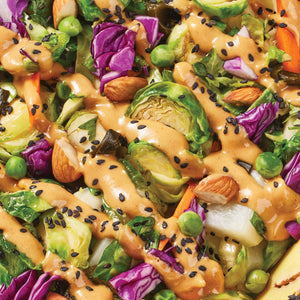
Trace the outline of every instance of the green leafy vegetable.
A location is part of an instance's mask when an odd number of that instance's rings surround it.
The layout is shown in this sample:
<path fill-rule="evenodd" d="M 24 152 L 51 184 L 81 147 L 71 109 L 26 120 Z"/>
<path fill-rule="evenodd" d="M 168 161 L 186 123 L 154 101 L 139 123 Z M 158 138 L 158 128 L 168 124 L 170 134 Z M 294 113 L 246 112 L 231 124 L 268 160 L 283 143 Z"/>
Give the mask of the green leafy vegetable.
<path fill-rule="evenodd" d="M 91 1 L 89 0 L 76 0 L 76 2 L 78 6 L 80 14 L 83 16 L 86 21 L 102 20 L 103 19 L 105 15 L 104 14 L 98 7 L 95 3 L 91 3 Z"/>
<path fill-rule="evenodd" d="M 255 212 L 253 212 L 253 214 L 250 220 L 251 224 L 253 225 L 259 235 L 263 236 L 265 232 L 265 226 L 263 221 L 261 217 Z"/>
<path fill-rule="evenodd" d="M 34 195 L 34 193 L 30 191 L 19 191 L 14 193 L 2 193 L 0 196 L 0 201 L 3 205 L 4 209 L 10 214 L 14 216 L 22 219 L 27 222 L 31 223 L 37 218 L 39 217 L 40 213 L 47 210 L 52 208 L 48 203 L 40 197 Z"/>
<path fill-rule="evenodd" d="M 263 22 L 253 16 L 249 14 L 243 14 L 242 16 L 242 20 L 241 24 L 243 27 L 243 25 L 247 27 L 247 29 L 249 32 L 252 39 L 256 42 L 257 42 L 260 47 L 263 47 L 264 41 L 264 30 L 265 32 L 264 24 Z"/>
<path fill-rule="evenodd" d="M 118 241 L 114 240 L 104 251 L 102 256 L 93 274 L 93 277 L 96 278 L 107 281 L 119 274 L 128 270 L 129 270 L 131 263 L 131 257 L 128 255 L 126 253 Z"/>

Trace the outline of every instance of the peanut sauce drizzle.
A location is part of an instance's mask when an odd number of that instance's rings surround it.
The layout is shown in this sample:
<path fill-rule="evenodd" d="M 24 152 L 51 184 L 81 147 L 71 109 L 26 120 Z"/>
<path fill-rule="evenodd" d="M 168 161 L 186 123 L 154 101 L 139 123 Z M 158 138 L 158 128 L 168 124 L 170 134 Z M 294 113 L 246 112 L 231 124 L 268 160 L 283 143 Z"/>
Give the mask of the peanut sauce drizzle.
<path fill-rule="evenodd" d="M 253 209 L 264 219 L 267 230 L 266 238 L 270 240 L 283 240 L 289 236 L 283 224 L 300 216 L 299 207 L 300 196 L 287 187 L 280 176 L 266 181 L 266 185 L 263 189 L 235 162 L 238 158 L 253 164 L 261 150 L 248 139 L 245 131 L 240 127 L 239 134 L 234 133 L 234 127 L 229 125 L 227 134 L 222 133 L 229 114 L 218 108 L 210 101 L 207 93 L 202 94 L 199 88 L 193 91 L 204 108 L 211 126 L 218 135 L 222 144 L 222 150 L 206 157 L 203 162 L 188 153 L 188 145 L 184 137 L 173 129 L 156 122 L 145 120 L 139 122 L 147 126 L 142 131 L 130 123 L 130 119 L 123 116 L 126 106 L 112 104 L 106 98 L 99 95 L 92 85 L 82 74 L 60 76 L 60 79 L 70 85 L 74 94 L 85 96 L 86 108 L 97 113 L 100 121 L 104 128 L 117 130 L 130 141 L 136 138 L 150 142 L 168 155 L 174 166 L 178 168 L 172 159 L 175 155 L 188 164 L 187 168 L 180 170 L 185 177 L 202 178 L 204 174 L 221 173 L 224 164 L 228 167 L 231 175 L 238 181 L 240 188 L 238 200 L 247 197 L 249 200 L 247 205 Z M 175 256 L 184 268 L 185 272 L 181 275 L 145 251 L 143 242 L 131 232 L 127 226 L 118 225 L 120 230 L 114 230 L 112 223 L 105 214 L 93 210 L 74 196 L 63 189 L 48 183 L 37 183 L 37 189 L 43 189 L 42 197 L 52 205 L 59 209 L 66 205 L 73 210 L 78 204 L 84 208 L 79 218 L 82 222 L 90 213 L 98 217 L 90 226 L 95 238 L 112 237 L 118 239 L 128 254 L 152 264 L 163 277 L 166 284 L 182 299 L 195 299 L 207 294 L 223 291 L 224 279 L 218 263 L 203 257 L 198 261 L 194 241 L 191 246 L 191 254 L 175 252 Z M 158 214 L 150 201 L 138 195 L 133 184 L 127 176 L 123 167 L 111 156 L 97 156 L 94 158 L 88 157 L 86 164 L 81 166 L 87 185 L 92 187 L 92 180 L 98 176 L 100 180 L 95 187 L 103 190 L 105 199 L 112 208 L 121 206 L 123 211 L 131 217 L 138 215 L 151 216 L 156 220 L 155 229 L 169 237 L 177 235 L 173 245 L 178 245 L 183 236 L 180 232 L 174 218 L 164 219 Z M 232 38 L 222 34 L 219 30 L 201 25 L 201 18 L 192 12 L 190 17 L 185 21 L 188 25 L 194 42 L 199 44 L 201 50 L 208 52 L 214 46 L 222 59 L 229 59 L 240 55 L 259 77 L 256 81 L 274 90 L 278 88 L 268 74 L 259 74 L 260 68 L 265 65 L 264 59 L 251 39 L 236 36 Z M 68 265 L 70 271 L 63 274 L 58 269 L 62 262 L 57 256 L 49 253 L 43 263 L 43 269 L 60 275 L 71 283 L 71 291 L 81 299 L 88 299 L 89 294 L 83 286 L 91 283 L 78 284 L 74 279 L 76 273 L 75 268 Z M 176 81 L 191 88 L 194 82 L 199 81 L 192 73 L 192 67 L 187 63 L 180 63 L 175 66 L 174 77 Z M 6 39 L 0 43 L 1 64 L 4 56 L 19 52 L 20 48 L 14 47 L 11 41 L 15 34 L 0 25 L 0 31 Z M 46 67 L 51 60 L 51 68 L 42 69 L 42 78 L 48 79 L 58 77 L 62 70 L 60 66 L 56 64 L 49 58 L 45 62 Z M 6 237 L 10 241 L 14 241 L 21 251 L 19 233 L 7 231 L 8 223 L 1 218 L 1 226 L 7 233 Z M 46 132 L 49 139 L 53 141 L 65 133 L 55 131 L 51 133 L 48 125 L 41 130 Z M 24 86 L 24 80 L 17 76 L 25 76 L 21 69 L 17 69 L 15 81 L 19 92 Z M 185 8 L 189 12 L 193 10 L 193 5 L 187 5 L 190 1 L 175 0 L 171 5 Z M 294 88 L 284 88 L 281 92 L 290 95 L 288 101 L 298 97 Z M 19 182 L 19 188 L 28 189 L 32 183 L 28 178 Z M 112 299 L 112 294 L 101 285 L 98 290 L 106 295 L 104 299 Z M 107 162 L 99 167 L 94 161 L 101 157 Z M 123 194 L 126 200 L 121 205 L 118 197 L 119 193 Z M 191 270 L 197 270 L 196 276 L 191 278 L 187 275 Z M 198 265 L 207 266 L 207 270 L 198 272 Z M 107 164 L 117 165 L 115 169 L 107 171 Z M 250 52 L 255 58 L 254 63 L 247 60 Z M 230 39 L 236 46 L 229 49 L 227 44 Z M 43 118 L 42 112 L 34 123 L 38 124 Z M 229 54 L 225 57 L 221 51 L 224 47 Z M 7 179 L 4 175 L 1 179 L 1 187 Z M 11 182 L 11 191 L 15 191 L 15 182 Z M 103 221 L 107 222 L 105 230 L 101 231 Z M 78 151 L 78 160 L 81 161 L 83 154 Z M 162 228 L 163 221 L 168 223 L 168 228 Z M 145 211 L 146 207 L 152 207 L 152 213 Z M 8 70 L 11 62 L 7 57 L 6 62 Z M 44 257 L 37 257 L 37 263 L 42 261 Z M 1 209 L 0 214 L 7 217 L 5 212 Z M 31 253 L 42 253 L 40 249 Z M 275 189 L 274 182 L 279 183 Z M 99 1 L 95 3 L 100 6 Z"/>

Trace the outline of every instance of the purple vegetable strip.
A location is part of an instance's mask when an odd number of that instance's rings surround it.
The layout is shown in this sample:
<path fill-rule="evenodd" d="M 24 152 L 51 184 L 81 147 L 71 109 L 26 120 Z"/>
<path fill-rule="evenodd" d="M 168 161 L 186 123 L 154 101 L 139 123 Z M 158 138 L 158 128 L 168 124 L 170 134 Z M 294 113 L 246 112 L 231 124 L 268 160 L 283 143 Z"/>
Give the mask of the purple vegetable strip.
<path fill-rule="evenodd" d="M 58 275 L 54 275 L 49 278 L 49 279 L 43 281 L 45 282 L 40 285 L 41 286 L 37 286 L 37 288 L 33 294 L 33 290 L 28 299 L 29 300 L 43 300 L 47 294 L 48 293 L 50 284 L 54 281 L 59 279 L 61 277 Z M 47 274 L 49 273 L 44 273 Z M 40 277 L 42 277 L 41 275 Z"/>
<path fill-rule="evenodd" d="M 297 221 L 289 221 L 291 222 L 287 222 L 285 225 L 286 228 L 289 233 L 294 239 L 298 241 L 300 238 L 300 223 L 299 225 Z"/>
<path fill-rule="evenodd" d="M 263 134 L 266 129 L 274 120 L 278 111 L 279 105 L 277 101 L 274 106 L 271 102 L 269 103 L 265 103 L 258 106 L 236 117 L 237 122 L 244 127 L 249 137 L 253 142 L 257 144 L 260 140 Z"/>
<path fill-rule="evenodd" d="M 14 298 L 14 300 L 19 300 L 28 299 L 29 296 L 32 289 L 35 284 L 37 277 L 37 275 L 35 271 L 31 270 L 21 274 L 23 275 L 25 274 L 27 278 L 26 282 L 23 285 L 17 292 Z"/>
<path fill-rule="evenodd" d="M 257 78 L 257 76 L 253 70 L 249 67 L 247 65 L 243 60 L 241 57 L 235 57 L 235 58 L 228 60 L 226 60 L 223 66 L 224 69 L 228 72 L 238 77 L 248 80 L 256 80 Z"/>
<path fill-rule="evenodd" d="M 300 152 L 299 150 L 292 158 L 284 167 L 281 174 L 286 184 L 292 189 L 296 192 L 300 194 Z"/>
<path fill-rule="evenodd" d="M 237 34 L 237 35 L 248 38 L 251 38 L 250 34 L 246 26 L 245 25 L 243 26 L 242 27 Z"/>
<path fill-rule="evenodd" d="M 11 30 L 18 33 L 23 37 L 29 37 L 28 33 L 25 26 L 20 20 L 21 17 L 23 12 L 27 7 L 29 1 L 27 0 L 2 0 L 1 4 L 0 15 L 0 24 Z"/>
<path fill-rule="evenodd" d="M 52 165 L 51 161 L 52 157 L 52 152 L 53 150 L 50 146 L 47 140 L 43 139 L 41 139 L 31 146 L 26 149 L 21 153 L 26 162 L 30 175 L 36 178 L 47 177 L 51 177 L 52 175 Z"/>
<path fill-rule="evenodd" d="M 177 262 L 175 258 L 169 255 L 165 252 L 161 251 L 157 249 L 152 248 L 147 252 L 154 256 L 155 256 L 159 258 L 166 263 L 172 267 L 172 268 L 180 273 L 182 273 L 184 272 L 183 267 L 179 264 Z"/>
<path fill-rule="evenodd" d="M 160 274 L 156 271 L 152 265 L 145 263 L 143 263 L 131 269 L 116 276 L 109 281 L 114 287 L 117 291 L 119 296 L 124 300 L 138 300 L 142 299 L 145 295 L 149 294 L 162 280 Z"/>

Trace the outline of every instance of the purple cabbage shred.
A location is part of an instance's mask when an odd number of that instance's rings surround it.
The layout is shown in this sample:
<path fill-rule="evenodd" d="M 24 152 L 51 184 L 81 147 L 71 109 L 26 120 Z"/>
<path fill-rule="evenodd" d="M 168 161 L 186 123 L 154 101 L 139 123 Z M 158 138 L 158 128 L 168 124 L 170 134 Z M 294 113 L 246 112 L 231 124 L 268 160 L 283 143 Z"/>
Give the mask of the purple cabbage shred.
<path fill-rule="evenodd" d="M 2 284 L 0 291 L 0 296 L 1 300 L 21 300 L 25 299 L 32 300 L 43 300 L 48 293 L 50 284 L 54 281 L 59 279 L 61 277 L 57 275 L 50 276 L 47 272 L 38 277 L 37 272 L 33 270 L 30 270 L 23 273 L 17 277 L 13 279 L 9 287 L 6 288 L 5 284 Z"/>
<path fill-rule="evenodd" d="M 28 5 L 29 0 L 2 0 L 1 4 L 0 15 L 0 25 L 2 25 L 7 28 L 19 34 L 23 37 L 29 37 L 28 33 L 25 26 L 21 20 L 22 14 L 24 12 Z"/>
<path fill-rule="evenodd" d="M 244 127 L 251 141 L 257 144 L 260 140 L 267 127 L 273 122 L 275 118 L 279 108 L 279 104 L 277 101 L 274 106 L 271 102 L 269 103 L 265 103 L 258 106 L 236 117 L 237 122 Z"/>
<path fill-rule="evenodd" d="M 300 151 L 298 151 L 292 158 L 284 167 L 281 174 L 285 182 L 291 189 L 300 194 Z"/>
<path fill-rule="evenodd" d="M 117 291 L 119 296 L 124 300 L 138 300 L 142 299 L 145 295 L 149 294 L 162 280 L 161 276 L 155 269 L 152 265 L 146 263 L 142 263 L 131 269 L 116 276 L 109 281 Z"/>
<path fill-rule="evenodd" d="M 25 159 L 30 176 L 35 178 L 50 177 L 52 176 L 52 154 L 53 150 L 50 145 L 46 139 L 41 139 L 21 152 L 23 158 Z"/>

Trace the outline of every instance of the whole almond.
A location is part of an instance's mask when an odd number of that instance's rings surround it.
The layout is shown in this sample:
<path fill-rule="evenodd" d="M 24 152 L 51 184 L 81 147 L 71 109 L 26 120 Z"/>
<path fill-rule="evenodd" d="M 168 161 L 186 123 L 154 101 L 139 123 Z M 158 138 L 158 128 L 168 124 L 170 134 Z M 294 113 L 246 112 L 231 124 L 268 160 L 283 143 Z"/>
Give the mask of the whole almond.
<path fill-rule="evenodd" d="M 208 203 L 225 204 L 232 200 L 237 194 L 239 190 L 239 184 L 231 177 L 226 175 L 218 174 L 214 174 L 208 176 L 200 181 L 193 191 L 196 196 L 200 199 Z"/>
<path fill-rule="evenodd" d="M 106 96 L 109 100 L 118 102 L 129 101 L 133 99 L 137 91 L 142 88 L 146 86 L 148 83 L 146 79 L 139 77 L 133 77 L 123 76 L 125 77 L 120 77 L 112 80 L 105 84 L 104 91 L 104 92 Z"/>
<path fill-rule="evenodd" d="M 257 87 L 244 87 L 232 91 L 227 94 L 224 98 L 223 100 L 224 102 L 239 106 L 245 105 L 248 106 L 254 103 L 262 94 L 263 93 L 261 89 Z"/>
<path fill-rule="evenodd" d="M 52 168 L 54 176 L 57 180 L 61 182 L 66 183 L 72 182 L 78 179 L 82 174 L 80 170 L 80 166 L 77 157 L 77 153 L 76 151 L 66 138 L 63 138 L 56 140 L 54 145 L 52 157 Z"/>

